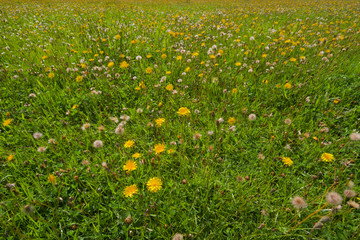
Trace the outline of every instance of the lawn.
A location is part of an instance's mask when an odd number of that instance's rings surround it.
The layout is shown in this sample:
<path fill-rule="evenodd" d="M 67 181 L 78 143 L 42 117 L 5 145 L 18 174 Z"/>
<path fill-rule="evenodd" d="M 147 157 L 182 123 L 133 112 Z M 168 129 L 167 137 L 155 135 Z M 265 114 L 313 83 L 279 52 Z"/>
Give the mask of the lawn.
<path fill-rule="evenodd" d="M 20 0 L 14 1 L 0 0 L 0 235 L 0 239 L 309 239 L 360 239 L 359 185 L 360 139 L 360 2 L 356 0 L 287 1 L 283 0 L 159 0 L 83 0 Z"/>

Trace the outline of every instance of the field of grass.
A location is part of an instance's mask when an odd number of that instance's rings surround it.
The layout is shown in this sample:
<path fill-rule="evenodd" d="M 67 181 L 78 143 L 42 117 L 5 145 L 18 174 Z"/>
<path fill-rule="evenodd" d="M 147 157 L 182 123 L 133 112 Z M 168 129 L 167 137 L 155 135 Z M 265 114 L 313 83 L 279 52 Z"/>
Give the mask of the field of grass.
<path fill-rule="evenodd" d="M 159 1 L 103 0 L 42 0 L 0 1 L 0 239 L 317 239 L 360 239 L 359 185 L 360 139 L 360 2 L 356 0 L 333 1 L 329 0 L 303 1 L 269 0 L 182 0 Z"/>

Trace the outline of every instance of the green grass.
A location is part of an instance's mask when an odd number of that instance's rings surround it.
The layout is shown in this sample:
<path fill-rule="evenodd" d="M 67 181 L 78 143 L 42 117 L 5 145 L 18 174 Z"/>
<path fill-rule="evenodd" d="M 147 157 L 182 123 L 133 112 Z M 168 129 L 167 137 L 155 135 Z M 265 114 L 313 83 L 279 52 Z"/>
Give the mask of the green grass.
<path fill-rule="evenodd" d="M 171 239 L 176 232 L 189 239 L 359 239 L 359 210 L 348 205 L 349 200 L 360 202 L 357 197 L 342 200 L 342 210 L 335 212 L 325 199 L 328 192 L 335 191 L 342 195 L 351 180 L 354 184 L 353 191 L 359 191 L 359 141 L 353 141 L 348 137 L 359 130 L 360 92 L 359 2 L 354 0 L 336 1 L 306 1 L 301 4 L 290 1 L 173 1 L 168 2 L 99 0 L 82 2 L 67 0 L 54 2 L 46 0 L 9 2 L 0 0 L 0 156 L 0 235 L 5 239 Z M 162 189 L 156 192 L 150 192 L 145 183 L 154 176 L 162 179 Z M 294 196 L 304 197 L 308 208 L 298 210 L 291 204 Z M 124 115 L 131 117 L 124 126 L 124 134 L 116 135 L 115 130 Z M 131 197 L 124 197 L 124 188 L 135 183 L 139 191 Z M 130 158 L 137 163 L 137 169 L 128 173 L 122 167 Z M 319 230 L 312 227 L 326 214 L 332 219 Z M 331 162 L 320 161 L 322 153 L 332 153 L 335 159 Z M 153 149 L 159 143 L 165 144 L 165 151 L 157 155 Z M 182 106 L 190 110 L 189 116 L 181 116 L 177 113 Z M 290 157 L 294 164 L 286 166 L 282 161 L 283 157 Z M 130 148 L 123 147 L 127 140 L 135 140 L 135 145 Z M 103 141 L 103 148 L 92 147 L 95 140 Z M 165 117 L 165 123 L 159 127 L 154 121 Z M 37 131 L 44 135 L 38 139 L 32 137 Z M 124 60 L 130 65 L 125 68 L 119 67 Z M 55 175 L 56 183 L 48 180 L 51 174 Z M 233 124 L 227 123 L 230 116 L 237 121 Z M 249 120 L 250 113 L 257 115 L 254 121 Z M 80 129 L 86 123 L 91 123 L 87 130 Z M 128 224 L 124 221 L 129 215 L 133 222 Z M 37 151 L 40 146 L 46 147 L 46 152 Z M 166 90 L 169 84 L 173 85 L 174 91 Z M 135 153 L 141 153 L 141 158 L 131 157 Z M 117 124 L 109 118 L 118 117 Z M 289 118 L 292 124 L 284 124 Z M 82 81 L 75 80 L 82 75 Z M 198 140 L 193 136 L 201 134 Z"/>

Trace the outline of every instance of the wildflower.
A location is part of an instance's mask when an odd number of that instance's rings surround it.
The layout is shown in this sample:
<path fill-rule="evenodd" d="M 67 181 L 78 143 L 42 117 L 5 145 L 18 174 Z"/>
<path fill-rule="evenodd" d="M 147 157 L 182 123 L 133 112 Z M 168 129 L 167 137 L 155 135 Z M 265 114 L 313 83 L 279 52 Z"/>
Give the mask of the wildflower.
<path fill-rule="evenodd" d="M 284 164 L 285 165 L 290 166 L 294 163 L 293 162 L 289 157 L 283 157 L 282 161 Z"/>
<path fill-rule="evenodd" d="M 134 185 L 128 186 L 124 189 L 123 193 L 125 196 L 126 197 L 131 197 L 135 194 L 138 193 L 138 189 L 135 183 Z"/>
<path fill-rule="evenodd" d="M 158 145 L 157 143 L 154 147 L 153 151 L 157 154 L 158 154 L 165 151 L 165 147 L 166 148 L 164 144 L 159 143 Z"/>
<path fill-rule="evenodd" d="M 293 88 L 291 87 L 293 86 L 289 83 L 286 83 L 284 86 L 284 88 L 289 89 Z"/>
<path fill-rule="evenodd" d="M 137 163 L 136 162 L 132 160 L 128 160 L 123 167 L 123 170 L 126 171 L 132 171 L 136 170 L 137 166 Z"/>
<path fill-rule="evenodd" d="M 292 123 L 291 119 L 287 118 L 287 120 L 286 118 L 284 122 L 286 123 L 284 124 L 290 125 Z"/>
<path fill-rule="evenodd" d="M 356 196 L 357 195 L 355 191 L 351 190 L 348 190 L 348 189 L 344 191 L 344 194 L 346 198 L 352 198 Z"/>
<path fill-rule="evenodd" d="M 136 153 L 131 156 L 136 159 L 141 157 L 141 154 L 140 153 Z"/>
<path fill-rule="evenodd" d="M 56 143 L 55 139 L 52 138 L 48 140 L 48 143 L 51 144 L 56 144 Z"/>
<path fill-rule="evenodd" d="M 166 153 L 171 154 L 175 152 L 175 150 L 174 149 L 170 149 L 166 151 L 168 152 Z"/>
<path fill-rule="evenodd" d="M 250 121 L 252 121 L 256 120 L 256 115 L 254 114 L 250 114 L 248 117 Z"/>
<path fill-rule="evenodd" d="M 30 92 L 29 97 L 35 98 L 36 96 L 36 94 L 32 93 L 31 94 Z"/>
<path fill-rule="evenodd" d="M 164 59 L 168 56 L 166 54 L 162 54 L 161 57 L 163 59 Z"/>
<path fill-rule="evenodd" d="M 110 68 L 114 66 L 114 62 L 109 62 L 108 65 L 109 69 Z"/>
<path fill-rule="evenodd" d="M 340 102 L 340 100 L 336 98 L 333 102 L 336 104 Z"/>
<path fill-rule="evenodd" d="M 8 162 L 12 161 L 14 157 L 15 156 L 11 154 L 11 156 L 10 154 L 7 158 Z"/>
<path fill-rule="evenodd" d="M 33 138 L 36 139 L 38 139 L 42 137 L 44 135 L 42 133 L 36 132 L 33 134 Z"/>
<path fill-rule="evenodd" d="M 333 192 L 328 193 L 326 197 L 326 200 L 328 204 L 333 205 L 337 205 L 341 204 L 343 199 L 342 199 L 341 195 L 336 192 L 332 191 Z"/>
<path fill-rule="evenodd" d="M 146 183 L 147 187 L 147 189 L 151 192 L 155 192 L 159 191 L 162 187 L 162 180 L 160 179 L 161 178 L 156 177 L 152 178 Z"/>
<path fill-rule="evenodd" d="M 177 233 L 173 236 L 172 240 L 183 240 L 183 235 L 179 233 Z"/>
<path fill-rule="evenodd" d="M 359 209 L 360 205 L 357 203 L 353 201 L 348 201 L 347 204 L 352 207 L 358 209 Z"/>
<path fill-rule="evenodd" d="M 172 84 L 168 84 L 166 87 L 166 90 L 171 91 L 174 89 L 173 85 Z"/>
<path fill-rule="evenodd" d="M 49 182 L 53 184 L 57 183 L 56 182 L 56 176 L 52 175 L 54 174 L 49 174 L 48 179 Z"/>
<path fill-rule="evenodd" d="M 185 107 L 181 107 L 178 111 L 177 113 L 181 116 L 186 116 L 190 114 L 190 110 L 189 109 Z"/>
<path fill-rule="evenodd" d="M 139 114 L 143 112 L 143 109 L 139 108 L 137 109 L 137 113 L 139 113 Z"/>
<path fill-rule="evenodd" d="M 115 38 L 117 40 L 118 40 L 122 37 L 120 35 L 116 35 Z"/>
<path fill-rule="evenodd" d="M 48 78 L 52 78 L 56 75 L 52 72 L 51 72 L 48 74 Z"/>
<path fill-rule="evenodd" d="M 84 79 L 83 78 L 82 76 L 77 76 L 75 80 L 77 81 L 75 82 L 80 82 Z"/>
<path fill-rule="evenodd" d="M 302 198 L 298 196 L 295 196 L 292 200 L 292 202 L 293 206 L 297 209 L 303 209 L 307 207 L 307 205 L 306 201 Z"/>
<path fill-rule="evenodd" d="M 91 125 L 88 123 L 84 123 L 81 128 L 82 130 L 86 130 L 86 129 L 90 128 Z"/>
<path fill-rule="evenodd" d="M 349 136 L 352 141 L 359 141 L 360 139 L 360 134 L 356 132 L 353 133 L 349 135 L 351 136 Z"/>
<path fill-rule="evenodd" d="M 121 119 L 125 121 L 129 121 L 130 119 L 131 118 L 127 115 L 121 115 L 120 118 Z"/>
<path fill-rule="evenodd" d="M 236 62 L 235 65 L 237 66 L 241 66 L 241 63 L 240 62 Z"/>
<path fill-rule="evenodd" d="M 210 136 L 214 134 L 214 132 L 210 130 L 206 133 Z"/>
<path fill-rule="evenodd" d="M 322 161 L 326 162 L 330 162 L 334 160 L 335 159 L 333 155 L 334 154 L 327 153 L 323 153 L 321 156 Z"/>
<path fill-rule="evenodd" d="M 157 127 L 161 127 L 165 121 L 165 118 L 159 118 L 155 120 L 156 124 Z"/>
<path fill-rule="evenodd" d="M 125 148 L 129 148 L 133 147 L 135 143 L 134 140 L 129 140 L 125 142 L 124 146 Z"/>
<path fill-rule="evenodd" d="M 119 135 L 123 133 L 124 132 L 124 128 L 121 126 L 120 125 L 120 124 L 116 127 L 115 132 L 115 133 Z"/>
<path fill-rule="evenodd" d="M 12 120 L 13 119 L 7 119 L 1 124 L 5 127 L 11 124 Z"/>
<path fill-rule="evenodd" d="M 235 124 L 236 121 L 235 118 L 231 117 L 228 119 L 228 123 L 232 125 Z"/>
<path fill-rule="evenodd" d="M 290 60 L 289 58 L 290 62 L 295 62 L 296 60 L 296 58 L 290 58 Z"/>
<path fill-rule="evenodd" d="M 94 148 L 99 148 L 103 147 L 103 142 L 100 140 L 96 140 L 93 144 Z"/>
<path fill-rule="evenodd" d="M 195 133 L 193 137 L 193 138 L 195 141 L 201 138 L 202 135 L 199 133 Z"/>
<path fill-rule="evenodd" d="M 124 61 L 120 64 L 120 68 L 125 68 L 129 67 L 129 64 L 125 61 Z"/>
<path fill-rule="evenodd" d="M 147 74 L 153 73 L 152 72 L 152 68 L 151 67 L 147 67 L 145 71 Z"/>
<path fill-rule="evenodd" d="M 46 147 L 42 146 L 41 146 L 36 150 L 39 152 L 45 152 L 46 151 Z"/>

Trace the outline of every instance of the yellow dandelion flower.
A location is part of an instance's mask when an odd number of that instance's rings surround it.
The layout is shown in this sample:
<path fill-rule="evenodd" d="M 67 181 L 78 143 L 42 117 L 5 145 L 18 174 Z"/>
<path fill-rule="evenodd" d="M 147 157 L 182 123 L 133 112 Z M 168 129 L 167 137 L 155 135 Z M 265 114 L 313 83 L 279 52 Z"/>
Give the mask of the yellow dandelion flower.
<path fill-rule="evenodd" d="M 44 56 L 40 59 L 44 60 L 48 58 L 47 56 Z"/>
<path fill-rule="evenodd" d="M 178 56 L 177 55 L 176 60 L 182 60 L 182 56 Z"/>
<path fill-rule="evenodd" d="M 124 146 L 125 148 L 129 148 L 133 147 L 135 143 L 134 140 L 129 140 L 125 142 Z"/>
<path fill-rule="evenodd" d="M 141 157 L 141 154 L 140 153 L 136 153 L 131 156 L 136 159 Z"/>
<path fill-rule="evenodd" d="M 165 118 L 159 118 L 155 120 L 156 124 L 157 127 L 161 127 L 165 121 Z"/>
<path fill-rule="evenodd" d="M 190 67 L 187 67 L 185 70 L 185 72 L 189 72 L 190 71 Z"/>
<path fill-rule="evenodd" d="M 7 158 L 8 162 L 12 161 L 14 157 L 15 156 L 11 154 L 11 156 L 10 154 Z"/>
<path fill-rule="evenodd" d="M 109 62 L 108 65 L 109 69 L 110 68 L 114 66 L 114 62 Z"/>
<path fill-rule="evenodd" d="M 124 61 L 120 64 L 120 68 L 125 68 L 129 67 L 129 64 L 125 61 Z"/>
<path fill-rule="evenodd" d="M 335 99 L 333 102 L 336 104 L 340 102 L 340 100 L 339 99 Z"/>
<path fill-rule="evenodd" d="M 83 77 L 81 76 L 77 76 L 76 78 L 76 82 L 81 82 L 83 79 Z"/>
<path fill-rule="evenodd" d="M 52 72 L 51 72 L 48 74 L 48 78 L 52 78 L 56 75 Z"/>
<path fill-rule="evenodd" d="M 154 147 L 153 151 L 157 154 L 158 154 L 165 151 L 165 147 L 166 148 L 164 144 L 159 143 L 158 145 L 157 143 Z"/>
<path fill-rule="evenodd" d="M 228 123 L 232 125 L 236 122 L 235 118 L 231 117 L 228 119 Z"/>
<path fill-rule="evenodd" d="M 138 193 L 138 189 L 136 185 L 136 184 L 133 185 L 125 187 L 125 188 L 123 192 L 123 193 L 125 196 L 126 197 L 131 197 L 135 194 Z"/>
<path fill-rule="evenodd" d="M 152 178 L 146 183 L 147 187 L 147 189 L 151 192 L 155 192 L 159 191 L 162 187 L 162 180 L 160 179 L 161 178 L 156 177 Z"/>
<path fill-rule="evenodd" d="M 289 60 L 290 62 L 294 62 L 298 59 L 294 58 L 290 58 Z"/>
<path fill-rule="evenodd" d="M 122 37 L 120 35 L 116 35 L 115 38 L 117 40 L 118 40 Z"/>
<path fill-rule="evenodd" d="M 72 109 L 75 109 L 79 107 L 80 106 L 76 104 L 72 106 Z"/>
<path fill-rule="evenodd" d="M 285 165 L 290 166 L 294 163 L 293 162 L 289 157 L 284 157 L 283 156 L 282 161 L 284 164 Z"/>
<path fill-rule="evenodd" d="M 151 58 L 152 56 L 153 55 L 149 54 L 145 56 L 148 58 Z"/>
<path fill-rule="evenodd" d="M 322 161 L 327 162 L 331 162 L 335 159 L 333 154 L 327 153 L 323 153 L 321 156 Z"/>
<path fill-rule="evenodd" d="M 162 54 L 161 57 L 163 59 L 164 59 L 168 56 L 166 54 Z"/>
<path fill-rule="evenodd" d="M 232 90 L 232 94 L 233 92 L 234 94 L 238 92 L 239 91 L 235 88 L 233 88 Z"/>
<path fill-rule="evenodd" d="M 177 113 L 181 116 L 186 116 L 190 114 L 190 110 L 189 109 L 185 107 L 181 107 L 178 111 Z"/>
<path fill-rule="evenodd" d="M 152 68 L 151 67 L 147 67 L 145 71 L 147 74 L 153 73 L 152 72 Z"/>
<path fill-rule="evenodd" d="M 7 119 L 3 121 L 2 125 L 5 127 L 11 124 L 12 120 L 13 119 Z"/>
<path fill-rule="evenodd" d="M 166 90 L 171 91 L 174 89 L 173 85 L 172 84 L 168 84 L 166 87 Z"/>
<path fill-rule="evenodd" d="M 123 170 L 126 171 L 133 171 L 137 169 L 137 164 L 136 162 L 132 160 L 128 160 L 123 167 Z"/>
<path fill-rule="evenodd" d="M 240 62 L 236 62 L 235 65 L 237 66 L 241 66 L 241 63 Z"/>
<path fill-rule="evenodd" d="M 49 182 L 53 184 L 57 183 L 56 182 L 56 176 L 52 175 L 54 174 L 49 174 L 48 179 Z"/>
<path fill-rule="evenodd" d="M 262 54 L 262 57 L 265 58 L 267 57 L 267 54 Z"/>
<path fill-rule="evenodd" d="M 284 88 L 289 89 L 293 88 L 291 87 L 293 86 L 289 83 L 286 83 L 284 86 Z"/>
<path fill-rule="evenodd" d="M 169 75 L 171 74 L 171 71 L 166 71 L 166 74 Z"/>

